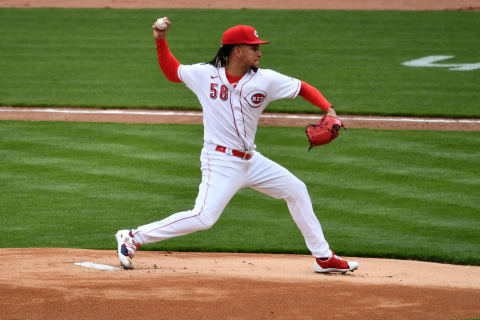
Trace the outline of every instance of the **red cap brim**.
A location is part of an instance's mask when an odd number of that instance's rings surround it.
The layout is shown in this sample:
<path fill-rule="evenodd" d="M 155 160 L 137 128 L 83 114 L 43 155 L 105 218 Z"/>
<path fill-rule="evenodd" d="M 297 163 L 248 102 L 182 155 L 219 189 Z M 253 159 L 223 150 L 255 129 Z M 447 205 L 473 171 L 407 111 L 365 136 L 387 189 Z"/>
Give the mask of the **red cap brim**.
<path fill-rule="evenodd" d="M 258 40 L 254 41 L 247 42 L 244 44 L 264 44 L 269 43 L 269 41 Z"/>
<path fill-rule="evenodd" d="M 257 40 L 253 41 L 238 42 L 226 42 L 222 43 L 222 45 L 237 44 L 248 44 L 252 45 L 259 44 L 265 44 L 269 43 L 269 41 Z"/>

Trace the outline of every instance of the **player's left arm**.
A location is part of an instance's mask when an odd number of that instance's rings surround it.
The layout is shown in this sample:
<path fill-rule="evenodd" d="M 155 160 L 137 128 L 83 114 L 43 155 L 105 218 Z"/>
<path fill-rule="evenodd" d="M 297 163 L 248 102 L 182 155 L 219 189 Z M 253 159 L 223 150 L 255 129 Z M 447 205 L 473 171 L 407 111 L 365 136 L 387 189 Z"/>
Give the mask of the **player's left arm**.
<path fill-rule="evenodd" d="M 332 104 L 325 98 L 319 90 L 307 83 L 301 80 L 301 88 L 298 94 L 306 100 L 317 107 L 323 110 L 328 115 L 337 116 Z"/>
<path fill-rule="evenodd" d="M 330 142 L 338 137 L 341 128 L 345 128 L 341 119 L 338 118 L 332 104 L 314 87 L 302 81 L 301 82 L 301 88 L 298 95 L 300 95 L 309 102 L 325 111 L 327 115 L 323 116 L 321 120 L 317 123 L 308 125 L 305 130 L 310 146 L 309 151 L 314 147 L 330 143 Z"/>

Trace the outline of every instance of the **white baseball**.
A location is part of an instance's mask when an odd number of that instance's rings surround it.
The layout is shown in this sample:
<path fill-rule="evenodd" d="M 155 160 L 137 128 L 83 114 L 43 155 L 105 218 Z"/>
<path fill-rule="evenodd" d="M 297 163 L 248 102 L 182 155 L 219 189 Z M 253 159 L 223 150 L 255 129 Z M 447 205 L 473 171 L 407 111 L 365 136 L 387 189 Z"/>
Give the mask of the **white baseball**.
<path fill-rule="evenodd" d="M 155 25 L 157 29 L 162 31 L 167 29 L 168 26 L 167 25 L 164 19 L 165 18 L 159 18 L 155 23 Z"/>

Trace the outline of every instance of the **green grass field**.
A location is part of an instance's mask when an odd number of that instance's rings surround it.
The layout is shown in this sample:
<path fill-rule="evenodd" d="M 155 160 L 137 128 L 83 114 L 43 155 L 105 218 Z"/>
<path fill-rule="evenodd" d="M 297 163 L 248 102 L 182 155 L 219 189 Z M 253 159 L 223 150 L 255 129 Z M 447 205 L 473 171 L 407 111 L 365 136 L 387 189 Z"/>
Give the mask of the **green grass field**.
<path fill-rule="evenodd" d="M 261 127 L 257 139 L 258 150 L 288 168 L 308 185 L 315 209 L 329 243 L 339 254 L 348 255 L 426 260 L 462 264 L 480 265 L 479 177 L 478 173 L 480 132 L 383 131 L 379 130 L 351 129 L 330 145 L 307 152 L 308 147 L 302 128 Z M 172 213 L 192 208 L 200 181 L 199 156 L 202 140 L 202 127 L 197 125 L 160 125 L 1 121 L 0 126 L 0 247 L 56 247 L 114 249 L 116 245 L 113 236 L 117 229 L 134 227 L 161 219 Z M 291 219 L 284 201 L 273 199 L 247 188 L 238 193 L 227 207 L 219 221 L 212 229 L 146 246 L 144 250 L 156 250 L 308 253 L 301 235 Z"/>
<path fill-rule="evenodd" d="M 480 118 L 480 71 L 452 71 L 445 68 L 412 68 L 401 66 L 402 62 L 431 55 L 455 55 L 448 63 L 480 63 L 480 12 L 440 11 L 436 12 L 211 10 L 40 9 L 0 9 L 0 105 L 200 109 L 195 96 L 182 85 L 169 83 L 158 68 L 151 26 L 156 17 L 168 15 L 174 23 L 168 37 L 171 49 L 181 63 L 188 64 L 210 60 L 217 51 L 223 30 L 235 24 L 254 24 L 262 38 L 270 40 L 272 44 L 262 46 L 263 55 L 261 65 L 306 81 L 319 88 L 341 114 L 411 115 Z M 317 214 L 329 243 L 341 255 L 396 258 L 480 265 L 479 173 L 480 132 L 389 131 L 351 129 L 333 143 L 309 152 L 302 128 L 259 128 L 256 144 L 261 152 L 288 168 L 307 184 Z M 115 249 L 114 233 L 117 229 L 135 227 L 193 207 L 200 179 L 199 156 L 202 140 L 202 126 L 0 121 L 0 247 L 56 247 Z M 263 252 L 308 253 L 301 235 L 290 217 L 285 203 L 248 189 L 238 193 L 227 207 L 219 222 L 210 230 L 146 246 L 145 250 Z M 300 98 L 293 101 L 278 101 L 268 106 L 268 111 L 287 112 L 320 112 Z"/>
<path fill-rule="evenodd" d="M 32 9 L 0 9 L 0 104 L 7 105 L 178 108 L 199 109 L 195 96 L 180 84 L 169 83 L 158 68 L 151 28 L 153 21 L 160 16 L 168 15 L 174 23 L 168 37 L 172 51 L 181 62 L 187 64 L 210 60 L 218 49 L 222 32 L 230 26 L 238 24 L 253 24 L 259 31 L 261 37 L 272 41 L 263 47 L 262 67 L 270 68 L 306 81 L 319 88 L 340 113 L 394 115 L 410 115 L 460 117 L 480 117 L 480 71 L 452 71 L 445 68 L 412 68 L 401 66 L 402 62 L 430 55 L 455 55 L 448 63 L 480 63 L 480 12 L 445 11 L 441 12 L 324 11 L 210 10 Z M 320 112 L 300 98 L 293 101 L 279 101 L 269 106 L 269 111 Z"/>

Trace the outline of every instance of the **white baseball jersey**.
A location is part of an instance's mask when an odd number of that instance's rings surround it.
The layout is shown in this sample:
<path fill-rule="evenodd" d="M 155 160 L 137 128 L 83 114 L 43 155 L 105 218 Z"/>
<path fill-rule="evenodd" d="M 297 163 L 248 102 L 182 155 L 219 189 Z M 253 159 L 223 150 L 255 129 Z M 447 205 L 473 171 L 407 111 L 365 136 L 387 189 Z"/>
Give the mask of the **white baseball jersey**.
<path fill-rule="evenodd" d="M 259 69 L 255 73 L 251 70 L 244 75 L 235 87 L 226 78 L 225 68 L 216 68 L 209 64 L 197 64 L 193 65 L 181 65 L 178 70 L 178 76 L 197 96 L 203 108 L 204 136 L 204 146 L 200 155 L 202 178 L 193 209 L 175 213 L 159 221 L 140 226 L 131 232 L 137 242 L 143 245 L 207 229 L 214 225 L 231 199 L 240 189 L 250 187 L 271 197 L 284 199 L 295 222 L 304 236 L 307 246 L 315 257 L 330 257 L 331 253 L 320 224 L 315 215 L 306 185 L 285 168 L 264 156 L 259 152 L 253 152 L 257 125 L 261 114 L 269 102 L 284 98 L 295 98 L 300 90 L 301 82 L 271 70 Z M 245 159 L 216 149 L 218 145 L 228 148 L 243 151 L 252 151 L 250 159 Z"/>
<path fill-rule="evenodd" d="M 234 88 L 226 78 L 226 71 L 224 67 L 218 69 L 210 64 L 181 65 L 178 70 L 178 75 L 182 82 L 195 93 L 203 109 L 204 137 L 205 143 L 209 143 L 243 151 L 251 150 L 255 148 L 254 142 L 259 119 L 262 112 L 270 102 L 284 98 L 294 99 L 299 93 L 301 86 L 300 80 L 289 77 L 272 70 L 264 69 L 259 69 L 255 72 L 251 70 L 245 74 Z"/>

